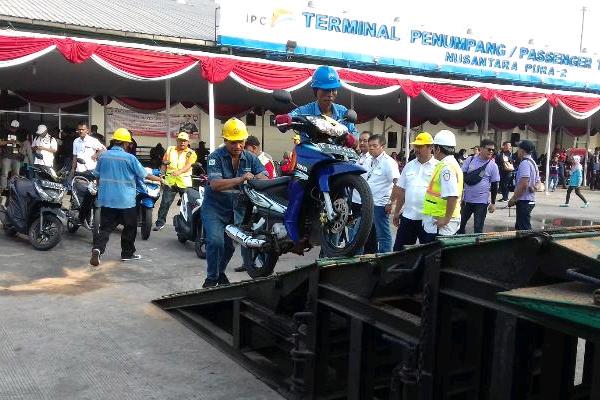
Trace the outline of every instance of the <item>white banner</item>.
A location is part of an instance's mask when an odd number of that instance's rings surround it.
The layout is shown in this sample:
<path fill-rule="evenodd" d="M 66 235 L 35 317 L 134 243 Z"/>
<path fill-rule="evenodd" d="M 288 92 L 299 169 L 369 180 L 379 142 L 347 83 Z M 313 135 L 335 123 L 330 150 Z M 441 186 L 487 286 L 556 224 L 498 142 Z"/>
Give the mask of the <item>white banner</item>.
<path fill-rule="evenodd" d="M 320 9 L 313 6 L 314 2 L 283 0 L 265 0 L 257 2 L 240 2 L 236 0 L 220 0 L 217 38 L 220 45 L 345 60 L 363 63 L 402 67 L 477 77 L 493 78 L 531 84 L 546 84 L 572 88 L 600 89 L 600 58 L 582 54 L 531 45 L 525 45 L 469 34 L 458 30 L 450 17 L 446 26 L 425 27 L 421 25 L 410 26 L 402 22 L 391 13 L 382 12 L 375 15 L 367 10 L 363 13 L 353 13 L 333 8 Z"/>
<path fill-rule="evenodd" d="M 111 134 L 115 130 L 121 127 L 127 128 L 135 135 L 161 137 L 166 137 L 167 125 L 166 112 L 154 113 L 140 113 L 126 109 L 110 107 L 106 107 L 107 119 L 106 133 Z M 171 136 L 174 137 L 181 131 L 187 131 L 192 133 L 191 138 L 199 138 L 200 118 L 200 113 L 195 106 L 192 113 L 171 112 L 170 117 L 170 128 Z"/>

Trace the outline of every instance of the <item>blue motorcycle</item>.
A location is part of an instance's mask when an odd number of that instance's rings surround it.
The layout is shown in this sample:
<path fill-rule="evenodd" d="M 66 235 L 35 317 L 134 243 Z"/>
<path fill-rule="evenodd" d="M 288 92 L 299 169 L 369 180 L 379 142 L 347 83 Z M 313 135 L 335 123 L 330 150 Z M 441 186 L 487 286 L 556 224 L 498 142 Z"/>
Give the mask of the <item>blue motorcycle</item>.
<path fill-rule="evenodd" d="M 238 206 L 246 210 L 242 223 L 228 225 L 225 230 L 230 238 L 248 250 L 255 266 L 246 266 L 247 273 L 253 278 L 271 275 L 279 257 L 288 252 L 300 254 L 316 245 L 321 245 L 322 253 L 325 257 L 344 257 L 353 256 L 364 246 L 372 226 L 373 216 L 373 199 L 369 186 L 361 175 L 367 171 L 356 163 L 358 156 L 355 150 L 341 145 L 349 133 L 345 125 L 325 116 L 298 115 L 288 116 L 289 122 L 278 126 L 283 131 L 291 129 L 303 134 L 305 139 L 297 144 L 294 150 L 295 158 L 294 175 L 267 180 L 252 180 L 242 185 L 242 195 Z M 293 105 L 289 92 L 274 91 L 275 100 Z M 356 122 L 356 113 L 350 109 L 344 119 L 349 122 Z"/>
<path fill-rule="evenodd" d="M 147 240 L 150 236 L 152 228 L 152 223 L 153 209 L 160 196 L 160 185 L 156 182 L 144 179 L 137 182 L 136 189 L 137 190 L 136 203 L 138 219 L 138 225 L 141 229 L 141 236 L 143 240 Z M 156 176 L 160 175 L 160 169 L 154 169 L 146 168 L 147 172 Z"/>

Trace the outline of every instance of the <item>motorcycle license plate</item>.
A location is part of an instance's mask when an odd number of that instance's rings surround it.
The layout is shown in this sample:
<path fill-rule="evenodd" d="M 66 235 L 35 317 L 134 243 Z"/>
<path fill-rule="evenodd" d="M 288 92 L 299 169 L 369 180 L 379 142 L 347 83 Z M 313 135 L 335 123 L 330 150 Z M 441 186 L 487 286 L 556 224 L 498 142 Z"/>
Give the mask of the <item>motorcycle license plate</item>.
<path fill-rule="evenodd" d="M 349 148 L 342 146 L 332 144 L 322 143 L 317 143 L 316 146 L 322 151 L 329 154 L 341 155 L 350 159 L 357 159 L 357 153 L 353 150 Z"/>
<path fill-rule="evenodd" d="M 50 189 L 61 190 L 63 189 L 63 185 L 61 184 L 49 181 L 44 180 L 40 182 L 42 187 L 48 188 Z"/>

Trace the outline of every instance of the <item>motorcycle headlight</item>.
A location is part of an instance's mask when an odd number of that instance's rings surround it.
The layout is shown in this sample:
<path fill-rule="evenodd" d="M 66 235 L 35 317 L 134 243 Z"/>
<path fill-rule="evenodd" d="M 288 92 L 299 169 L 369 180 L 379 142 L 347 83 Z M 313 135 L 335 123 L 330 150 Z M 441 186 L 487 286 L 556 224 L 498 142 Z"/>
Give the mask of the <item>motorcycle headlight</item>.
<path fill-rule="evenodd" d="M 319 131 L 329 136 L 334 137 L 339 137 L 347 133 L 348 133 L 348 129 L 343 124 L 339 123 L 334 124 L 322 118 L 313 116 L 306 116 L 307 120 L 313 124 Z"/>

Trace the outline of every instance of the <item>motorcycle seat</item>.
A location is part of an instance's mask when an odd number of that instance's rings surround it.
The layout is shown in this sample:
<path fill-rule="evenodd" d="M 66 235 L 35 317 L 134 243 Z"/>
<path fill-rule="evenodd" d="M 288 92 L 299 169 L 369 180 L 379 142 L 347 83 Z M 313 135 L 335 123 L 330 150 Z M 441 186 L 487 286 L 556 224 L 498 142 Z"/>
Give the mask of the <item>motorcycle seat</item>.
<path fill-rule="evenodd" d="M 289 183 L 292 178 L 291 176 L 284 176 L 271 179 L 261 179 L 263 180 L 258 179 L 248 180 L 248 184 L 255 189 L 261 191 L 266 190 L 273 187 L 285 185 Z"/>

